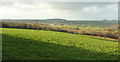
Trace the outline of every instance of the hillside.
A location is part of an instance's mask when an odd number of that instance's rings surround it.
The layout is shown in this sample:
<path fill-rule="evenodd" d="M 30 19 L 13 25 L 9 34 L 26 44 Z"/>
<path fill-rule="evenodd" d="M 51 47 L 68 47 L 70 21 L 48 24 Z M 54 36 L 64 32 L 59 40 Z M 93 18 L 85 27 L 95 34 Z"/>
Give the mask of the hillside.
<path fill-rule="evenodd" d="M 86 26 L 97 27 L 108 27 L 112 25 L 118 25 L 118 21 L 99 21 L 101 20 L 96 21 L 92 20 L 94 21 L 90 20 L 92 21 L 88 20 L 77 20 L 71 21 L 73 20 L 59 19 L 46 19 L 40 20 L 42 19 L 38 20 L 40 19 L 36 20 L 38 19 L 4 19 L 1 21 L 8 22 L 17 22 L 21 23 L 19 22 L 31 23 L 35 22 L 39 23 L 43 23 L 54 24 L 52 23 L 57 24 L 62 24 L 73 25 L 77 25 L 84 26 L 82 25 Z"/>
<path fill-rule="evenodd" d="M 75 34 L 65 33 L 50 31 L 36 30 L 20 29 L 2 28 L 3 46 L 3 60 L 87 60 L 112 60 L 117 59 L 118 45 L 118 43 L 111 40 L 104 39 L 92 37 L 90 36 L 79 35 Z"/>

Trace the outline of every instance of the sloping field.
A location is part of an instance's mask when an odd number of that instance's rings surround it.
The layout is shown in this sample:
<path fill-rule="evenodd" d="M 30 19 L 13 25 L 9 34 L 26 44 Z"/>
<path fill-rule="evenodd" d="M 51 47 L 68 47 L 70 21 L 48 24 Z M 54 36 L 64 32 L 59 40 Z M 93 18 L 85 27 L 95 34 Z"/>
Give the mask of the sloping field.
<path fill-rule="evenodd" d="M 80 35 L 67 33 L 58 32 L 50 31 L 36 30 L 20 29 L 2 28 L 2 34 L 3 52 L 3 60 L 115 60 L 113 59 L 117 60 L 118 54 L 117 55 L 118 49 L 118 43 L 114 41 L 105 39 L 97 38 L 89 36 Z"/>
<path fill-rule="evenodd" d="M 63 28 L 61 27 L 70 28 L 77 28 L 77 26 L 75 25 L 49 25 L 53 27 L 58 27 Z M 79 27 L 79 29 L 95 29 L 102 30 L 103 28 L 91 27 Z"/>

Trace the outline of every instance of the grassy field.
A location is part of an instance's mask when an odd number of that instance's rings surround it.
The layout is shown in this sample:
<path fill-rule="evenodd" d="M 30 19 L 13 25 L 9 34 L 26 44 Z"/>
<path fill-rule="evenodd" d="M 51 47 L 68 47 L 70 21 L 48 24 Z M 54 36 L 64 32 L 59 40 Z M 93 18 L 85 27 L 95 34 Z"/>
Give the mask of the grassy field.
<path fill-rule="evenodd" d="M 34 23 L 32 22 L 41 23 L 53 23 L 62 24 L 60 23 L 64 24 L 64 23 L 68 25 L 70 24 L 74 25 L 78 25 L 78 23 L 81 27 L 83 25 L 87 26 L 98 27 L 96 26 L 104 27 L 108 27 L 114 25 L 118 25 L 118 21 L 108 21 L 110 20 L 106 21 L 101 21 L 97 20 L 99 21 L 89 20 L 53 20 L 55 19 L 51 20 L 36 20 L 38 19 L 34 20 L 28 19 L 29 20 L 25 19 L 15 19 L 17 20 L 13 19 L 14 20 L 10 19 L 12 20 L 2 20 L 5 22 L 12 22 L 25 23 Z"/>
<path fill-rule="evenodd" d="M 117 60 L 118 54 L 117 55 L 118 49 L 118 43 L 114 41 L 105 39 L 97 38 L 89 36 L 81 35 L 66 33 L 50 31 L 36 30 L 20 29 L 4 28 L 0 28 L 2 29 L 2 33 L 3 53 L 3 60 Z"/>
<path fill-rule="evenodd" d="M 77 26 L 75 25 L 49 25 L 53 27 L 58 27 L 63 28 L 61 27 L 70 28 L 77 28 Z M 92 27 L 79 27 L 79 29 L 95 29 L 102 30 L 104 28 Z"/>

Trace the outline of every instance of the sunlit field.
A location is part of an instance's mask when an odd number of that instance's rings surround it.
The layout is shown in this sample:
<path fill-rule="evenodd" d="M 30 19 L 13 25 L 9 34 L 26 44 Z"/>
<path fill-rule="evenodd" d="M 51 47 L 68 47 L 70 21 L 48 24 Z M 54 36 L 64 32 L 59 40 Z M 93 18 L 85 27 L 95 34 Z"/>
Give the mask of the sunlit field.
<path fill-rule="evenodd" d="M 77 26 L 75 25 L 50 25 L 50 26 L 54 27 L 67 28 L 77 28 Z M 79 27 L 79 29 L 92 29 L 103 30 L 103 28 L 93 27 L 88 27 L 90 26 L 86 27 Z"/>
<path fill-rule="evenodd" d="M 4 28 L 0 28 L 2 29 L 2 33 L 3 53 L 3 60 L 117 60 L 118 50 L 118 43 L 115 41 L 106 39 L 98 38 L 90 36 L 81 35 L 68 33 L 59 32 L 51 31 L 38 30 L 26 29 L 22 29 Z"/>

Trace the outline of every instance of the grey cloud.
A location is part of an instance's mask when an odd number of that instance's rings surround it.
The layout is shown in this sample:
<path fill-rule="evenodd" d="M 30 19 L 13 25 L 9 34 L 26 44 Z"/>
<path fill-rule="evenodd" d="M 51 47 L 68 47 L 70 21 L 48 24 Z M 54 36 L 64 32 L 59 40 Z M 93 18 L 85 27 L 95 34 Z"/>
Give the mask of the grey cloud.
<path fill-rule="evenodd" d="M 95 6 L 99 8 L 103 8 L 108 5 L 113 5 L 114 3 L 117 7 L 117 3 L 113 2 L 77 2 L 69 3 L 71 2 L 67 2 L 63 3 L 48 3 L 52 6 L 51 7 L 59 9 L 73 10 L 83 9 L 85 7 Z"/>
<path fill-rule="evenodd" d="M 0 2 L 0 6 L 10 6 L 14 5 L 14 2 Z"/>
<path fill-rule="evenodd" d="M 40 1 L 45 2 L 118 2 L 120 0 L 0 0 L 0 2 L 9 2 L 13 1 L 26 2 L 42 2 Z"/>
<path fill-rule="evenodd" d="M 69 16 L 68 18 L 76 19 L 74 18 L 81 19 L 81 18 L 84 19 L 82 18 L 87 19 L 103 19 L 107 18 L 105 19 L 109 18 L 113 19 L 117 19 L 117 10 L 114 10 L 114 8 L 106 8 L 106 6 L 111 5 L 115 5 L 116 9 L 117 7 L 117 2 L 49 2 L 47 3 L 52 10 L 50 11 L 55 10 L 59 12 L 60 13 L 55 13 L 58 15 L 52 15 L 56 17 L 56 16 L 59 17 L 65 17 Z M 49 14 L 48 14 L 44 11 L 47 9 L 42 9 L 38 7 L 40 6 L 33 8 L 33 7 L 38 5 L 42 3 L 34 1 L 34 2 L 19 1 L 16 1 L 12 2 L 0 2 L 0 6 L 7 6 L 9 7 L 16 6 L 16 3 L 19 4 L 19 7 L 14 7 L 15 10 L 19 10 L 22 14 L 23 13 L 29 14 L 29 16 L 27 15 L 25 16 L 17 12 L 16 13 L 16 14 L 20 14 L 21 15 L 16 17 L 18 17 L 22 16 L 27 17 L 32 16 L 34 14 L 36 15 L 33 17 L 38 17 L 38 16 L 42 17 L 43 15 L 42 15 L 38 15 L 41 14 L 42 11 L 42 14 L 44 14 L 44 16 L 47 16 L 48 18 L 52 16 L 50 15 L 54 13 L 54 12 Z M 85 12 L 84 13 L 83 8 L 91 7 L 93 6 L 97 7 L 98 11 L 99 9 L 103 9 L 104 11 L 96 13 L 93 11 L 90 13 Z M 23 4 L 27 5 L 25 8 Z M 21 7 L 22 4 L 24 8 Z M 29 6 L 33 6 L 32 8 Z M 69 15 L 71 14 L 72 16 Z M 62 11 L 64 12 L 61 12 Z"/>

